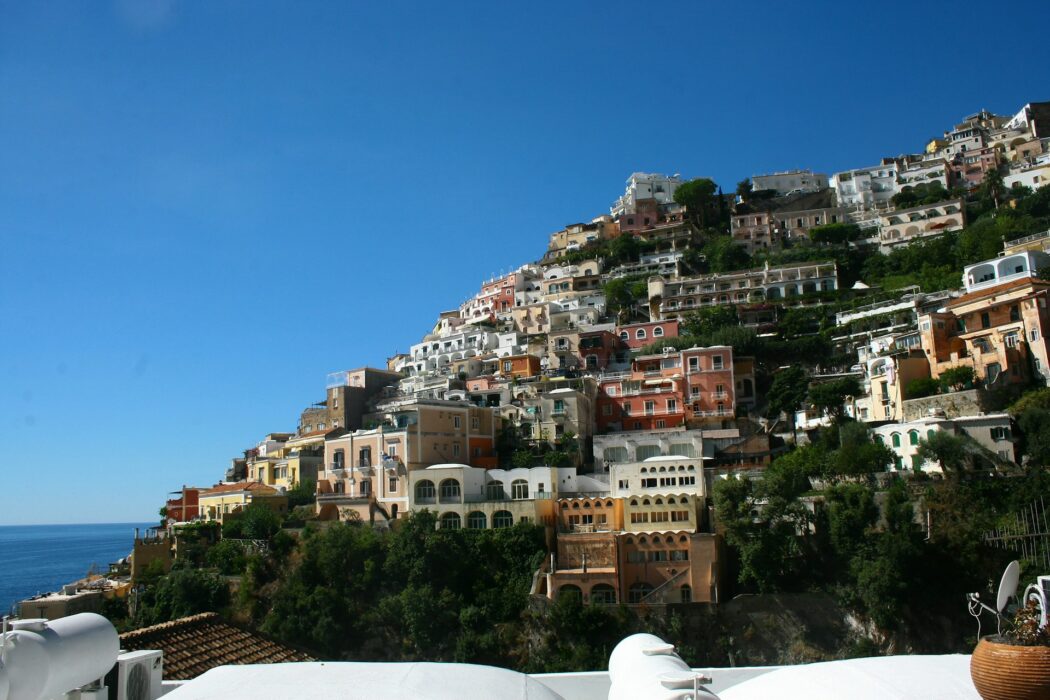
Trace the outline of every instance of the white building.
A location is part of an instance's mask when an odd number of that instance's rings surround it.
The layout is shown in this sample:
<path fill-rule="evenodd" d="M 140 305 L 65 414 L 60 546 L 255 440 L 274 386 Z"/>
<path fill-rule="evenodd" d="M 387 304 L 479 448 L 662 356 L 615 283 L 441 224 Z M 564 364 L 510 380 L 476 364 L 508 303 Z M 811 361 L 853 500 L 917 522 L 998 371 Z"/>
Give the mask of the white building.
<path fill-rule="evenodd" d="M 997 459 L 1008 462 L 1015 462 L 1015 439 L 1012 432 L 1010 416 L 1006 414 L 989 414 L 948 419 L 940 415 L 904 423 L 890 423 L 873 428 L 876 438 L 894 453 L 892 469 L 932 472 L 943 472 L 943 467 L 940 463 L 922 460 L 918 454 L 921 442 L 941 430 L 954 435 L 965 435 L 970 437 Z"/>
<path fill-rule="evenodd" d="M 785 171 L 762 175 L 755 175 L 751 177 L 753 190 L 757 191 L 764 190 L 774 190 L 780 195 L 804 192 L 813 192 L 829 188 L 829 179 L 826 174 L 815 173 L 807 169 Z"/>
<path fill-rule="evenodd" d="M 442 337 L 430 335 L 422 342 L 411 347 L 408 359 L 404 360 L 396 370 L 412 375 L 441 370 L 455 361 L 483 355 L 496 348 L 499 341 L 496 333 L 480 328 L 472 328 L 469 330 L 461 331 Z"/>
<path fill-rule="evenodd" d="M 868 209 L 886 206 L 897 190 L 897 181 L 898 167 L 896 163 L 875 166 L 845 171 L 834 174 L 831 178 L 830 185 L 835 191 L 840 206 L 849 206 Z"/>
<path fill-rule="evenodd" d="M 1039 270 L 1050 265 L 1050 254 L 1038 251 L 1025 251 L 981 262 L 964 268 L 962 279 L 967 293 L 1001 284 L 1018 279 L 1037 277 Z"/>
<path fill-rule="evenodd" d="M 611 212 L 614 217 L 618 218 L 624 215 L 636 213 L 638 200 L 647 199 L 655 200 L 659 204 L 669 204 L 673 202 L 673 193 L 682 182 L 678 174 L 667 176 L 659 173 L 633 173 L 627 181 L 627 186 L 624 194 L 611 206 Z"/>

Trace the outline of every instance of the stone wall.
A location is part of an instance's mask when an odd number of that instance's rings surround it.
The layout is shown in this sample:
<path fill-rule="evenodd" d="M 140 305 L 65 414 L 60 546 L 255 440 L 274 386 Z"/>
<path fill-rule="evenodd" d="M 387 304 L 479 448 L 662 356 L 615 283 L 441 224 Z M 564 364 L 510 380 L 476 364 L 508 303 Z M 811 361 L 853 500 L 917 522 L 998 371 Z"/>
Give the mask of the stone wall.
<path fill-rule="evenodd" d="M 987 405 L 988 399 L 985 392 L 976 389 L 957 391 L 946 394 L 939 394 L 927 397 L 903 401 L 904 421 L 908 422 L 928 417 L 931 409 L 938 409 L 944 412 L 945 417 L 950 419 L 966 416 L 974 416 L 990 411 Z"/>

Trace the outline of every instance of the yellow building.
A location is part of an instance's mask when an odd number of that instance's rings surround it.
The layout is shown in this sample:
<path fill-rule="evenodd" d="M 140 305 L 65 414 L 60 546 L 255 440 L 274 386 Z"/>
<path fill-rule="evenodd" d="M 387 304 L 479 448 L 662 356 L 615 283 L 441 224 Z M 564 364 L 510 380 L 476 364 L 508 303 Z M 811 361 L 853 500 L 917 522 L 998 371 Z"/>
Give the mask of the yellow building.
<path fill-rule="evenodd" d="M 287 513 L 288 501 L 287 497 L 268 485 L 253 481 L 219 484 L 211 489 L 201 491 L 199 498 L 199 505 L 201 516 L 204 520 L 223 522 L 227 515 L 240 512 L 253 503 L 265 504 L 279 514 Z"/>

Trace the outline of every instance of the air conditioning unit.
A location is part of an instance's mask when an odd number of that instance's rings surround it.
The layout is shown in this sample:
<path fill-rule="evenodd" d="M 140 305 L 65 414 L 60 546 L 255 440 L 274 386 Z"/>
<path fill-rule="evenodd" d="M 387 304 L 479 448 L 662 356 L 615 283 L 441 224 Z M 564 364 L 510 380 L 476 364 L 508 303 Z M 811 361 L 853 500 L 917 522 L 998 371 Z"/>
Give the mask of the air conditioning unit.
<path fill-rule="evenodd" d="M 140 650 L 140 651 L 121 652 L 114 667 L 106 677 L 110 700 L 155 700 L 162 695 L 163 652 L 158 650 Z"/>

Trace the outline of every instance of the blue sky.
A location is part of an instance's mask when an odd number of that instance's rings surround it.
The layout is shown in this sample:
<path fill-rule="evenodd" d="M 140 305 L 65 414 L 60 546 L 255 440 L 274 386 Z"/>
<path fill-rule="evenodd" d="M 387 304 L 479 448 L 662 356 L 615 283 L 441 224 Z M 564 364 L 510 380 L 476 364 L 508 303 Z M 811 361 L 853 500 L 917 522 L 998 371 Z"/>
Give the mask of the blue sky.
<path fill-rule="evenodd" d="M 441 310 L 457 306 L 487 277 L 541 256 L 549 232 L 607 211 L 631 171 L 654 171 L 713 177 L 728 190 L 749 174 L 799 167 L 831 171 L 872 164 L 881 156 L 913 151 L 966 114 L 985 108 L 1011 114 L 1026 101 L 1050 99 L 1050 45 L 994 30 L 990 42 L 973 42 L 975 28 L 989 26 L 984 3 L 746 3 L 671 2 L 648 8 L 637 3 L 364 3 L 182 2 L 122 0 L 110 3 L 0 3 L 0 481 L 0 524 L 133 521 L 151 518 L 171 489 L 220 480 L 229 459 L 270 431 L 293 430 L 300 409 L 322 398 L 325 372 L 382 362 L 417 341 Z M 1037 27 L 1050 13 L 1044 1 L 1011 4 L 1010 16 Z"/>

